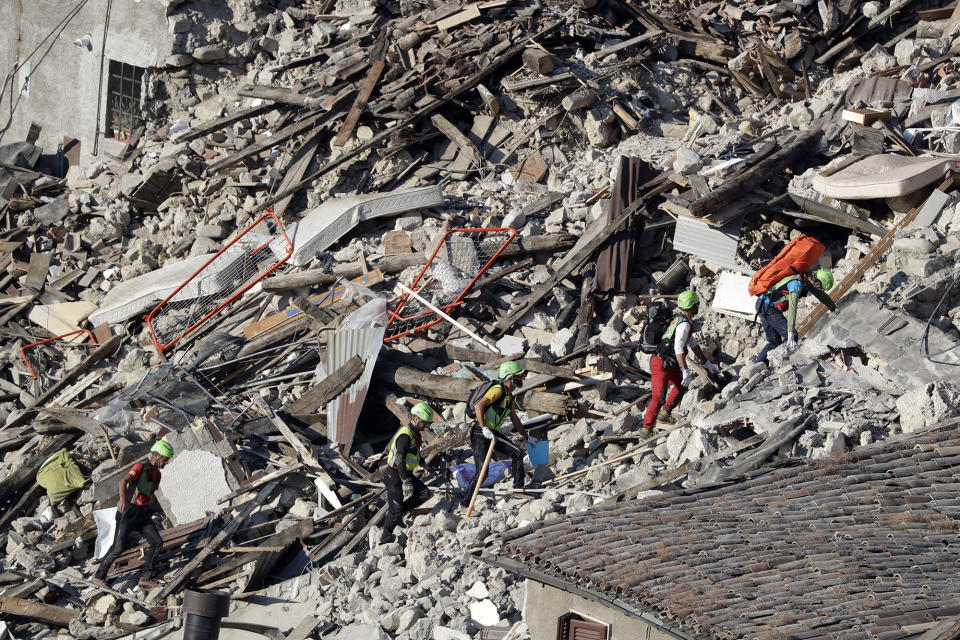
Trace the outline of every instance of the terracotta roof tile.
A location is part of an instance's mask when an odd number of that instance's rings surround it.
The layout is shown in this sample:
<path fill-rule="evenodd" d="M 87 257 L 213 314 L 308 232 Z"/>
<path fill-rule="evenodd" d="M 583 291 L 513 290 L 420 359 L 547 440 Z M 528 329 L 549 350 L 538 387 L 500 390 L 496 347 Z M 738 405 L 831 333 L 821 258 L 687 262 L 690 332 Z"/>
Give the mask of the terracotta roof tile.
<path fill-rule="evenodd" d="M 955 425 L 857 450 L 844 458 L 778 468 L 735 484 L 694 493 L 676 493 L 600 507 L 505 533 L 503 552 L 538 568 L 652 610 L 698 636 L 718 638 L 903 638 L 914 634 L 907 627 L 959 614 L 960 606 L 941 600 L 960 592 L 960 436 Z"/>

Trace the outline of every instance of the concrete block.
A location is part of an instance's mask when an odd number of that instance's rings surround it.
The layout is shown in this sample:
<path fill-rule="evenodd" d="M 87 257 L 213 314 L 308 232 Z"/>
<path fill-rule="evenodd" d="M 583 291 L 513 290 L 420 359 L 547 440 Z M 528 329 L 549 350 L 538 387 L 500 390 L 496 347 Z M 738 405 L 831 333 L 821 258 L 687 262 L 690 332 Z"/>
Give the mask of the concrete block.
<path fill-rule="evenodd" d="M 158 496 L 162 494 L 171 507 L 166 513 L 176 525 L 193 521 L 204 517 L 208 511 L 218 512 L 217 500 L 231 491 L 226 479 L 222 461 L 219 457 L 209 452 L 201 450 L 179 451 L 163 470 Z"/>
<path fill-rule="evenodd" d="M 911 433 L 951 417 L 958 415 L 958 406 L 960 406 L 960 388 L 955 383 L 938 381 L 913 390 L 906 393 L 897 400 L 897 409 L 900 414 L 901 429 L 906 433 Z"/>
<path fill-rule="evenodd" d="M 496 626 L 500 621 L 500 616 L 496 606 L 489 598 L 478 602 L 474 602 L 469 605 L 470 613 L 470 617 L 482 626 Z"/>

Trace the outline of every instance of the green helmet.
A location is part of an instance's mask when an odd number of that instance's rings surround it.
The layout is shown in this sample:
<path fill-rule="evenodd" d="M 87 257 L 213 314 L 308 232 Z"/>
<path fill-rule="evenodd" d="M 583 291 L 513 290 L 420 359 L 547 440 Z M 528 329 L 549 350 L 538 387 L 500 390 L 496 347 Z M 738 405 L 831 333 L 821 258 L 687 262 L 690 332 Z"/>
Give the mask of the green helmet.
<path fill-rule="evenodd" d="M 835 281 L 832 273 L 830 270 L 823 268 L 819 268 L 814 274 L 816 278 L 822 285 L 823 291 L 828 292 L 833 286 Z"/>
<path fill-rule="evenodd" d="M 503 380 L 515 375 L 524 373 L 524 369 L 517 363 L 513 361 L 508 361 L 501 364 L 499 368 L 499 378 Z"/>
<path fill-rule="evenodd" d="M 157 440 L 151 448 L 151 453 L 156 453 L 168 459 L 172 458 L 174 454 L 173 447 L 167 442 L 163 440 Z"/>
<path fill-rule="evenodd" d="M 700 300 L 697 294 L 691 289 L 680 294 L 677 300 L 677 304 L 680 309 L 686 310 L 690 309 L 696 305 L 699 304 Z"/>
<path fill-rule="evenodd" d="M 413 407 L 410 413 L 424 421 L 429 423 L 433 422 L 434 413 L 431 407 L 426 402 L 420 402 Z"/>

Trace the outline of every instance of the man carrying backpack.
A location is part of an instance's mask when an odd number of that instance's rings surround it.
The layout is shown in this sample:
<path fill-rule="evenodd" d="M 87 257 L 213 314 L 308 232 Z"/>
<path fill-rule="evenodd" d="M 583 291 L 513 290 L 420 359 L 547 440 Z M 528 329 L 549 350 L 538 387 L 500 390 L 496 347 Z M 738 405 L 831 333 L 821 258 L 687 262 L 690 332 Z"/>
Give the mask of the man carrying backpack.
<path fill-rule="evenodd" d="M 382 544 L 394 541 L 394 529 L 402 522 L 404 513 L 426 501 L 429 497 L 430 491 L 423 482 L 414 476 L 413 472 L 420 464 L 420 448 L 422 444 L 422 433 L 424 428 L 433 422 L 434 412 L 426 402 L 420 402 L 411 409 L 412 418 L 410 424 L 400 427 L 391 440 L 387 452 L 387 467 L 383 475 L 384 484 L 386 489 L 388 509 L 380 542 Z"/>
<path fill-rule="evenodd" d="M 517 363 L 509 360 L 499 366 L 499 380 L 484 384 L 475 391 L 484 391 L 478 398 L 472 393 L 467 407 L 472 410 L 476 421 L 471 430 L 471 444 L 476 471 L 461 502 L 462 507 L 467 508 L 474 492 L 491 441 L 494 441 L 494 451 L 510 456 L 514 489 L 522 489 L 524 484 L 523 451 L 499 433 L 504 420 L 509 416 L 515 429 L 528 441 L 532 440 L 516 413 L 512 393 L 520 387 L 525 370 Z"/>
<path fill-rule="evenodd" d="M 833 286 L 835 278 L 830 270 L 819 267 L 811 277 L 810 273 L 789 275 L 781 279 L 767 292 L 758 296 L 756 310 L 768 342 L 754 360 L 768 364 L 768 352 L 786 342 L 788 350 L 792 351 L 797 347 L 798 335 L 795 329 L 798 299 L 810 293 L 812 286 L 827 293 Z"/>
<path fill-rule="evenodd" d="M 691 373 L 687 365 L 686 353 L 688 344 L 710 373 L 716 374 L 720 371 L 713 362 L 707 360 L 695 338 L 692 334 L 692 320 L 699 310 L 699 297 L 694 291 L 688 290 L 679 295 L 677 301 L 678 310 L 662 336 L 657 352 L 651 359 L 651 397 L 644 416 L 643 427 L 647 434 L 651 434 L 657 421 L 669 424 L 675 423 L 671 410 L 680 402 L 691 381 Z M 667 397 L 668 386 L 674 386 Z"/>

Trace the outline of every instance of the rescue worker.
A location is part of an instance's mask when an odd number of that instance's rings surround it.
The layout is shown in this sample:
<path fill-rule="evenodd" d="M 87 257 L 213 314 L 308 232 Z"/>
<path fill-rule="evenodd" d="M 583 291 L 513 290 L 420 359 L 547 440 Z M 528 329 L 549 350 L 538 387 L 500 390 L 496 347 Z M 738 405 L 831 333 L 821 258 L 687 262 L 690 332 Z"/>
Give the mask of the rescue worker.
<path fill-rule="evenodd" d="M 499 381 L 490 388 L 472 408 L 476 422 L 471 429 L 471 444 L 476 471 L 461 502 L 462 507 L 467 508 L 474 492 L 491 441 L 495 442 L 493 451 L 510 456 L 514 489 L 522 489 L 524 485 L 523 451 L 498 432 L 508 415 L 515 428 L 527 442 L 537 442 L 527 432 L 517 414 L 512 393 L 520 387 L 525 371 L 517 362 L 509 361 L 500 365 L 498 372 Z"/>
<path fill-rule="evenodd" d="M 421 480 L 414 476 L 413 472 L 420 464 L 419 450 L 422 444 L 422 433 L 424 428 L 433 422 L 434 412 L 426 402 L 420 402 L 411 409 L 412 418 L 409 425 L 400 427 L 391 439 L 387 456 L 387 468 L 383 475 L 387 496 L 388 511 L 380 541 L 381 545 L 395 540 L 394 530 L 403 521 L 404 513 L 428 500 L 431 492 Z"/>
<path fill-rule="evenodd" d="M 692 332 L 692 323 L 699 310 L 699 297 L 694 291 L 688 290 L 679 295 L 677 301 L 678 311 L 663 335 L 661 351 L 651 357 L 651 398 L 646 409 L 643 422 L 644 433 L 651 434 L 656 422 L 671 424 L 676 423 L 671 411 L 679 403 L 690 383 L 692 377 L 687 361 L 687 349 L 688 345 L 708 370 L 715 375 L 719 373 L 717 366 L 706 358 Z M 667 396 L 668 389 L 672 384 L 673 388 Z M 669 354 L 661 357 L 660 352 Z"/>
<path fill-rule="evenodd" d="M 798 299 L 810 293 L 810 286 L 826 292 L 834 286 L 834 276 L 830 270 L 821 267 L 812 274 L 796 274 L 785 277 L 779 281 L 767 293 L 759 295 L 756 304 L 756 311 L 768 342 L 754 360 L 767 364 L 769 351 L 786 342 L 789 352 L 797 348 L 798 336 L 795 329 Z"/>
<path fill-rule="evenodd" d="M 111 548 L 100 564 L 92 581 L 106 587 L 106 577 L 111 565 L 124 548 L 125 539 L 131 532 L 139 532 L 149 545 L 144 555 L 143 569 L 139 581 L 139 588 L 151 588 L 160 585 L 154 578 L 154 559 L 162 544 L 162 539 L 151 517 L 151 502 L 161 479 L 161 470 L 173 456 L 173 447 L 165 440 L 159 440 L 151 447 L 151 455 L 147 461 L 135 464 L 120 481 L 117 520 L 115 535 Z M 132 488 L 132 496 L 127 492 Z"/>

